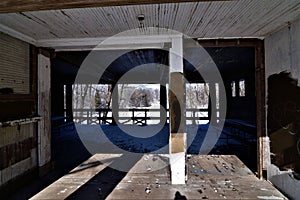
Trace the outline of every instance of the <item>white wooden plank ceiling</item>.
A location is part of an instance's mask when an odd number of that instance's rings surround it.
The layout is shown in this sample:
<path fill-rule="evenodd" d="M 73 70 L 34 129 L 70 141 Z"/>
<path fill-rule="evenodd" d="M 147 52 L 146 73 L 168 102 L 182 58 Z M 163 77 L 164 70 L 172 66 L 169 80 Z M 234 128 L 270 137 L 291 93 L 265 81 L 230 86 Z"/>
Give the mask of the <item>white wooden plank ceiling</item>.
<path fill-rule="evenodd" d="M 290 22 L 300 17 L 300 0 L 243 0 L 241 1 L 201 2 L 179 3 L 156 4 L 125 6 L 69 9 L 25 12 L 0 14 L 0 30 L 33 43 L 39 44 L 43 46 L 51 46 L 51 42 L 64 39 L 81 39 L 86 40 L 90 38 L 105 38 L 127 30 L 139 28 L 141 25 L 137 18 L 138 14 L 144 14 L 145 18 L 142 25 L 144 27 L 143 31 L 147 32 L 147 27 L 169 28 L 183 33 L 194 38 L 225 38 L 232 37 L 236 38 L 247 37 L 265 37 L 285 26 Z"/>

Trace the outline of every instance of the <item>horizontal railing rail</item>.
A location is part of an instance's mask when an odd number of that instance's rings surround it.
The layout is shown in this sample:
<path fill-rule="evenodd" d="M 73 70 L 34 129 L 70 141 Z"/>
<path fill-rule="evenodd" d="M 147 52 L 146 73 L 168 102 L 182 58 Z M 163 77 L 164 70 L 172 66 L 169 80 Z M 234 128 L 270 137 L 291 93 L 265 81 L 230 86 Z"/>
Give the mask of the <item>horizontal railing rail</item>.
<path fill-rule="evenodd" d="M 112 109 L 102 108 L 98 109 L 73 109 L 73 118 L 74 122 L 78 123 L 91 124 L 113 124 L 113 118 L 121 123 L 144 124 L 148 124 L 149 120 L 159 121 L 162 119 L 160 114 L 153 114 L 156 113 L 160 113 L 161 109 L 143 108 L 122 108 L 118 109 L 117 116 L 113 116 Z M 186 120 L 194 121 L 199 120 L 209 120 L 208 108 L 187 108 L 186 111 Z M 169 109 L 166 110 L 166 120 L 169 121 Z"/>

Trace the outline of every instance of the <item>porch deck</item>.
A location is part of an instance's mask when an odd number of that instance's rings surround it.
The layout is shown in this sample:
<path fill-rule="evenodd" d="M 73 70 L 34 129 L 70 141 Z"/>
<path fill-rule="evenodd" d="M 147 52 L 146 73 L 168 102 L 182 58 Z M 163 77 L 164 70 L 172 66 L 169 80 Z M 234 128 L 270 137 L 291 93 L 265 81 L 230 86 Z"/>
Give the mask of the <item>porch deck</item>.
<path fill-rule="evenodd" d="M 31 199 L 288 199 L 268 182 L 264 180 L 259 180 L 236 156 L 230 155 L 188 155 L 187 160 L 188 179 L 186 185 L 171 185 L 170 180 L 170 172 L 168 164 L 168 154 L 149 154 L 137 155 L 135 158 L 120 154 L 95 154 L 70 172 L 33 197 Z M 125 167 L 129 172 L 123 172 L 118 170 L 119 166 Z"/>

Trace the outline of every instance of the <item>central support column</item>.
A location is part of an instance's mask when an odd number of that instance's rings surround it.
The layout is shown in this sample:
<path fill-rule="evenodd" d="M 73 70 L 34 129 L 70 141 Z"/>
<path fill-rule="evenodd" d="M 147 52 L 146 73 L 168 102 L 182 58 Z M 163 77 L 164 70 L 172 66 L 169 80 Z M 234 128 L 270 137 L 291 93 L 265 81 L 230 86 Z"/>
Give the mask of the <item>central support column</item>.
<path fill-rule="evenodd" d="M 169 60 L 170 58 L 169 83 L 169 94 L 170 122 L 170 133 L 169 144 L 171 175 L 171 180 L 172 184 L 185 184 L 185 177 L 186 173 L 185 169 L 186 155 L 186 131 L 185 108 L 185 81 L 183 73 L 183 40 L 182 36 L 172 38 L 172 48 L 170 49 L 170 53 Z"/>

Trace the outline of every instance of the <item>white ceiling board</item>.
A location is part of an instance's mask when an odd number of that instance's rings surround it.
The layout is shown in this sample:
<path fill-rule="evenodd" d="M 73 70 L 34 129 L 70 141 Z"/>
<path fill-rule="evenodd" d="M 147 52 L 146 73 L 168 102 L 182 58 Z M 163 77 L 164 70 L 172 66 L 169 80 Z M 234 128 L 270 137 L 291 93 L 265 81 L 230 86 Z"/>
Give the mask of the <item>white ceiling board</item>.
<path fill-rule="evenodd" d="M 66 9 L 60 10 L 39 11 L 15 13 L 0 14 L 0 23 L 2 26 L 35 40 L 39 43 L 40 40 L 52 40 L 68 38 L 103 38 L 112 36 L 121 32 L 137 28 L 144 33 L 151 34 L 151 29 L 148 30 L 147 27 L 169 28 L 183 33 L 194 38 L 221 38 L 234 37 L 238 38 L 247 37 L 264 37 L 285 26 L 290 22 L 300 17 L 300 0 L 244 0 L 242 1 L 199 2 L 158 4 L 123 6 L 91 8 Z M 137 15 L 141 14 L 145 14 L 145 19 L 142 25 L 137 19 Z"/>

